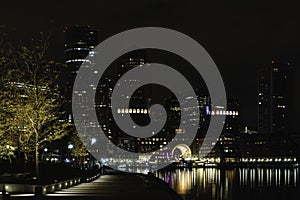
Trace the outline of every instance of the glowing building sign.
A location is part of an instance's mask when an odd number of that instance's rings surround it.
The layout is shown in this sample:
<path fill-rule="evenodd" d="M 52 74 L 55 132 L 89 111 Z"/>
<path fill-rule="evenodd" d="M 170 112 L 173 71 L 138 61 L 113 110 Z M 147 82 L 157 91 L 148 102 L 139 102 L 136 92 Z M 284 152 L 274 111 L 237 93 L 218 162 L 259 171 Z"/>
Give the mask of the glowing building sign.
<path fill-rule="evenodd" d="M 219 109 L 213 110 L 211 111 L 209 107 L 210 106 L 206 106 L 206 115 L 219 115 L 223 116 L 221 115 L 225 116 L 223 115 L 228 116 L 238 116 L 239 114 L 239 112 L 237 111 L 228 111 L 227 109 L 227 111 Z"/>

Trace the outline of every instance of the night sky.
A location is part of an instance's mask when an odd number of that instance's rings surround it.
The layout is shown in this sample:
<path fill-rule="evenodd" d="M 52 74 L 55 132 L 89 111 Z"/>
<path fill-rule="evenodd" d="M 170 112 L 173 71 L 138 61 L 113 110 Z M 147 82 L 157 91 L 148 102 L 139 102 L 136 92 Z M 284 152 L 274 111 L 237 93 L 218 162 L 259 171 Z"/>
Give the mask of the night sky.
<path fill-rule="evenodd" d="M 2 1 L 0 7 L 0 25 L 4 25 L 8 28 L 13 29 L 25 38 L 30 36 L 40 31 L 52 32 L 52 39 L 50 51 L 50 56 L 59 61 L 63 61 L 63 27 L 71 25 L 88 25 L 99 30 L 99 37 L 100 41 L 112 35 L 128 29 L 147 26 L 155 26 L 169 28 L 183 32 L 198 41 L 209 53 L 216 63 L 224 79 L 228 97 L 237 97 L 241 104 L 242 123 L 255 129 L 257 117 L 257 86 L 256 70 L 264 64 L 271 63 L 272 59 L 291 62 L 295 66 L 297 75 L 297 85 L 295 93 L 299 91 L 300 79 L 300 53 L 300 14 L 297 2 L 281 1 L 277 3 L 273 1 L 254 0 L 250 1 L 233 0 L 219 1 L 208 0 L 204 1 L 200 0 L 195 1 L 159 0 L 144 1 L 140 0 L 120 1 L 113 0 L 107 1 L 98 0 L 80 1 L 47 1 L 26 1 Z M 300 106 L 295 107 L 295 122 L 300 122 L 296 117 L 300 112 Z M 300 96 L 295 94 L 296 102 L 300 100 Z"/>

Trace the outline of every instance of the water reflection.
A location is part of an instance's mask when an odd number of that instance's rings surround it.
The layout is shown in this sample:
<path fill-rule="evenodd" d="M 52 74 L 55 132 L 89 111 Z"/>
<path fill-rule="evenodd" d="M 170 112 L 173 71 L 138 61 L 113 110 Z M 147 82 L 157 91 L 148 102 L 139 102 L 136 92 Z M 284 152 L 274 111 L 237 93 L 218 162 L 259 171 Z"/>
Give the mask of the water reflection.
<path fill-rule="evenodd" d="M 172 171 L 156 172 L 156 176 L 169 183 L 174 190 L 187 200 L 192 199 L 241 199 L 239 198 L 248 199 L 263 199 L 267 198 L 280 199 L 298 199 L 300 194 L 299 181 L 299 168 L 289 169 L 278 169 L 274 168 L 270 169 L 262 168 L 243 168 L 239 169 L 223 170 L 215 168 L 196 168 L 198 169 L 186 170 L 178 170 Z"/>
<path fill-rule="evenodd" d="M 299 177 L 298 179 L 299 169 L 297 168 L 293 169 L 239 169 L 239 173 L 238 174 L 241 185 L 249 187 L 266 186 L 273 187 L 288 186 L 292 186 L 296 187 L 298 183 Z"/>
<path fill-rule="evenodd" d="M 137 173 L 148 174 L 149 171 L 150 173 L 150 169 L 148 168 L 131 167 L 128 167 L 127 169 L 126 167 L 126 171 L 133 173 Z M 124 167 L 123 169 L 119 168 L 118 168 L 118 170 L 125 171 Z"/>

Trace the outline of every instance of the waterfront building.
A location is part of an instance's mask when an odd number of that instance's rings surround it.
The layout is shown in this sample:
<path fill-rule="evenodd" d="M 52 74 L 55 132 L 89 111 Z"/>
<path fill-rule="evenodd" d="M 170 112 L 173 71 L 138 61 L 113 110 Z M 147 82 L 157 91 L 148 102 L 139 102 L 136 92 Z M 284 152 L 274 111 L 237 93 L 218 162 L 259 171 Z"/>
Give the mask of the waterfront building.
<path fill-rule="evenodd" d="M 290 63 L 285 63 L 272 61 L 271 64 L 265 66 L 258 71 L 258 132 L 261 134 L 279 134 L 289 132 L 290 112 L 292 108 L 293 86 L 293 68 Z"/>

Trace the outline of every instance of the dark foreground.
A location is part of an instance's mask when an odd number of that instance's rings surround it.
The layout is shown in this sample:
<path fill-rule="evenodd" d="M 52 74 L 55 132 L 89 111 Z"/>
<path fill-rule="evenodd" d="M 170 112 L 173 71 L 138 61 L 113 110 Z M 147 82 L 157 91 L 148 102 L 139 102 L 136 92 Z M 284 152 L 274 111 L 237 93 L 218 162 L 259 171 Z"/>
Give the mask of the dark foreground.
<path fill-rule="evenodd" d="M 98 200 L 133 199 L 153 200 L 158 199 L 171 200 L 181 199 L 178 195 L 163 182 L 156 178 L 155 177 L 138 174 L 118 174 L 110 173 L 112 174 L 103 175 L 95 181 L 88 183 L 83 183 L 73 187 L 67 189 L 63 189 L 52 194 L 48 194 L 42 197 L 36 197 L 30 194 L 24 195 L 11 195 L 10 199 L 73 199 L 89 199 L 93 200 L 100 199 Z"/>

